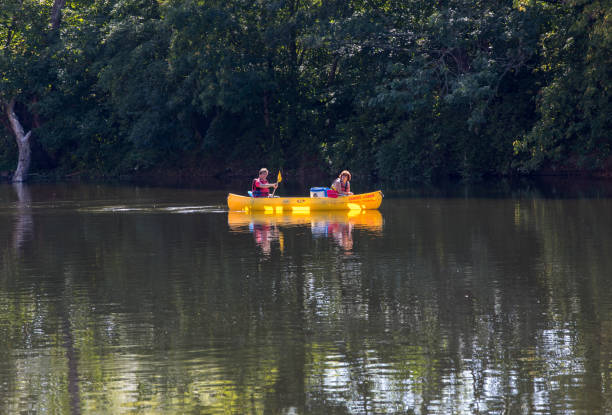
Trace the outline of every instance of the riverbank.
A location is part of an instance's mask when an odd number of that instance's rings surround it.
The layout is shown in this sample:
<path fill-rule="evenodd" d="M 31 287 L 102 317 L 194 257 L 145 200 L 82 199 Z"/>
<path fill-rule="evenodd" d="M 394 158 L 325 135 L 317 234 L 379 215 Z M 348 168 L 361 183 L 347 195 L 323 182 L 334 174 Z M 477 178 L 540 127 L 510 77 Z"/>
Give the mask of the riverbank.
<path fill-rule="evenodd" d="M 555 174 L 557 175 L 539 175 L 504 177 L 489 177 L 476 180 L 463 180 L 456 178 L 432 181 L 416 181 L 408 183 L 396 184 L 380 181 L 363 180 L 358 176 L 354 176 L 352 186 L 359 191 L 383 190 L 385 197 L 460 197 L 500 197 L 583 198 L 612 198 L 612 178 L 603 176 L 585 175 Z M 216 189 L 241 194 L 249 190 L 252 177 L 245 172 L 229 172 L 223 175 L 213 176 L 203 171 L 166 171 L 158 170 L 142 174 L 112 178 L 102 177 L 89 177 L 80 174 L 48 176 L 33 174 L 27 184 L 34 186 L 45 184 L 68 184 L 81 185 L 94 184 L 114 186 L 131 186 L 202 189 L 209 190 Z M 327 186 L 334 177 L 332 173 L 314 172 L 301 179 L 297 172 L 289 170 L 281 172 L 284 178 L 277 194 L 288 196 L 304 195 L 310 187 Z M 0 183 L 11 183 L 7 178 L 1 178 Z"/>
<path fill-rule="evenodd" d="M 199 187 L 204 188 L 217 187 L 223 184 L 250 180 L 256 176 L 257 168 L 249 168 L 231 167 L 217 170 L 206 167 L 191 167 L 182 169 L 172 168 L 158 168 L 115 175 L 103 175 L 85 171 L 62 172 L 56 171 L 33 171 L 28 176 L 28 182 L 70 182 L 75 181 L 88 183 L 99 183 L 155 185 L 173 187 Z M 352 170 L 353 182 L 371 182 L 385 184 L 389 186 L 400 188 L 417 184 L 432 185 L 450 182 L 456 183 L 513 182 L 524 180 L 531 181 L 578 181 L 582 182 L 608 180 L 612 180 L 612 160 L 611 166 L 605 169 L 593 171 L 575 169 L 556 169 L 548 168 L 537 173 L 507 176 L 489 176 L 469 178 L 451 177 L 432 179 L 422 179 L 398 183 L 369 177 Z M 336 174 L 332 169 L 325 170 L 314 167 L 296 169 L 282 169 L 283 182 L 287 185 L 310 185 L 317 186 L 332 180 Z M 11 182 L 12 172 L 3 171 L 0 174 L 0 182 Z M 275 178 L 279 170 L 269 166 L 270 178 Z"/>

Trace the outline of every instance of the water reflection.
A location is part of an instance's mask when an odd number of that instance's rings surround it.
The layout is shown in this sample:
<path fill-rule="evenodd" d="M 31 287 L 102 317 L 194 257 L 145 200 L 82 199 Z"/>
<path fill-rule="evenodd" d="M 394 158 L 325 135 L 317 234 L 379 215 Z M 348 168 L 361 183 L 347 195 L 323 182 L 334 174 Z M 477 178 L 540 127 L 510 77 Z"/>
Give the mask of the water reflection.
<path fill-rule="evenodd" d="M 31 187 L 18 206 L 16 189 L 7 184 L 0 191 L 0 413 L 235 413 L 360 414 L 383 413 L 442 414 L 597 414 L 612 413 L 612 281 L 612 199 L 460 198 L 386 198 L 382 214 L 249 215 L 217 209 L 225 194 L 155 189 Z M 19 251 L 13 248 L 20 231 L 22 236 Z"/>
<path fill-rule="evenodd" d="M 313 238 L 330 238 L 347 253 L 353 249 L 353 229 L 359 229 L 382 234 L 383 224 L 383 218 L 380 212 L 376 210 L 368 211 L 320 212 L 281 214 L 268 214 L 259 212 L 249 213 L 238 211 L 228 212 L 228 222 L 230 229 L 235 232 L 251 232 L 257 245 L 266 256 L 272 252 L 272 244 L 278 242 L 280 251 L 284 252 L 285 240 L 282 227 L 299 227 L 310 228 Z"/>
<path fill-rule="evenodd" d="M 17 196 L 17 199 L 15 211 L 16 216 L 15 220 L 13 236 L 13 247 L 17 253 L 19 252 L 23 245 L 32 234 L 34 224 L 32 214 L 31 203 L 31 195 L 30 190 L 26 184 L 22 183 L 13 183 L 13 188 Z"/>

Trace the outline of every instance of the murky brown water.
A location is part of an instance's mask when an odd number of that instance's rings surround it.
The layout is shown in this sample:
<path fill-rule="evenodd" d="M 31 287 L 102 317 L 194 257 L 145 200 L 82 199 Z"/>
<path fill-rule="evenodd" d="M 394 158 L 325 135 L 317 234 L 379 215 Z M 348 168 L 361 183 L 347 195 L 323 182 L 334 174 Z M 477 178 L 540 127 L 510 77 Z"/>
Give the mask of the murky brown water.
<path fill-rule="evenodd" d="M 544 198 L 528 192 L 494 197 L 387 197 L 380 211 L 363 214 L 327 213 L 308 215 L 247 215 L 225 209 L 225 192 L 79 185 L 41 185 L 19 188 L 0 184 L 0 413 L 60 413 L 357 414 L 388 413 L 429 414 L 612 414 L 612 198 L 603 197 Z"/>

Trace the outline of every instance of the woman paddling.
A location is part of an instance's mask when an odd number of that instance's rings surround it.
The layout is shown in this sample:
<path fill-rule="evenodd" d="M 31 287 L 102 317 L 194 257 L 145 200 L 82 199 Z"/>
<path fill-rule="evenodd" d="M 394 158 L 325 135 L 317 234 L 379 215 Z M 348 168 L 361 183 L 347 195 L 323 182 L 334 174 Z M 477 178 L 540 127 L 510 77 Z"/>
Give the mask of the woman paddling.
<path fill-rule="evenodd" d="M 268 175 L 268 170 L 265 168 L 260 169 L 258 178 L 253 179 L 252 186 L 252 193 L 253 197 L 269 197 L 269 188 L 277 188 L 278 184 L 276 183 L 268 183 L 266 179 Z"/>
<path fill-rule="evenodd" d="M 351 175 L 348 170 L 343 170 L 340 174 L 338 178 L 335 179 L 331 186 L 331 188 L 337 192 L 341 196 L 345 196 L 354 194 L 350 190 L 350 183 Z"/>

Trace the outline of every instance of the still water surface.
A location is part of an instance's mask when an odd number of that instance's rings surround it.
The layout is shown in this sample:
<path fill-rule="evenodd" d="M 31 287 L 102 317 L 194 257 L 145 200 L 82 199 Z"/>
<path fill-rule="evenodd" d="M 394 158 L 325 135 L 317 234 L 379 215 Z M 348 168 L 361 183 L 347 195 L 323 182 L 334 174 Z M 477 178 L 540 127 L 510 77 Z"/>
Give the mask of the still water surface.
<path fill-rule="evenodd" d="M 225 192 L 85 185 L 38 185 L 19 187 L 0 185 L 0 413 L 372 414 L 377 413 L 440 414 L 612 414 L 612 197 L 548 197 L 532 192 L 486 195 L 419 196 L 414 193 L 384 199 L 381 210 L 364 214 L 326 213 L 307 215 L 249 215 L 225 209 Z"/>

